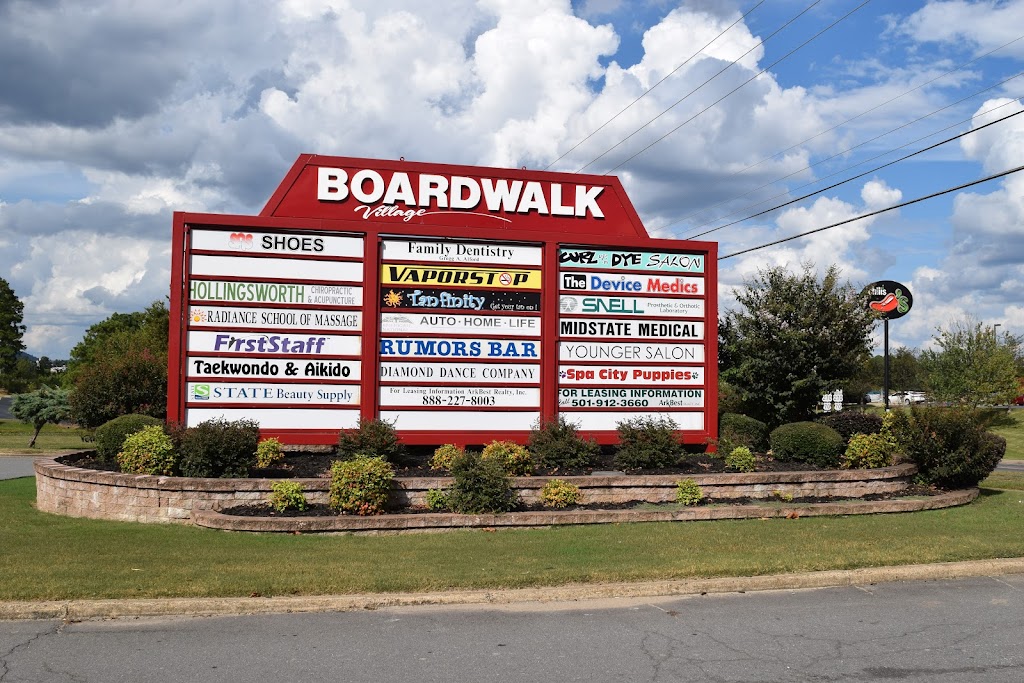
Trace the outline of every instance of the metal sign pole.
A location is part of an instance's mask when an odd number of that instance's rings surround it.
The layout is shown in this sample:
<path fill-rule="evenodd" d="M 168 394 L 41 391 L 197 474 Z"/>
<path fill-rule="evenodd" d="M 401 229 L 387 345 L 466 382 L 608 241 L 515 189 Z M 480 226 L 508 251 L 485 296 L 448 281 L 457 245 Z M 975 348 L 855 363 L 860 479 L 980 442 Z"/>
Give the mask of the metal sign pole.
<path fill-rule="evenodd" d="M 886 316 L 884 320 L 884 346 L 883 369 L 883 398 L 885 411 L 889 412 L 889 383 L 890 379 L 889 372 L 889 320 Z"/>

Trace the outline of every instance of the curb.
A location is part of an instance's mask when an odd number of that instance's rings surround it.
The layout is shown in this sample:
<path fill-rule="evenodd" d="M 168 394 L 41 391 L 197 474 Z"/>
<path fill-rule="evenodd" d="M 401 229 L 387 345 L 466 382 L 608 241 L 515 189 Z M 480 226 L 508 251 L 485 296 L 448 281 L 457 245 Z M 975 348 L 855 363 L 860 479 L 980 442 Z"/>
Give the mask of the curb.
<path fill-rule="evenodd" d="M 880 567 L 760 576 L 581 585 L 518 589 L 492 589 L 415 593 L 396 593 L 254 598 L 192 598 L 83 600 L 27 602 L 0 602 L 0 620 L 57 619 L 65 621 L 124 617 L 225 616 L 313 612 L 338 612 L 412 606 L 513 605 L 527 603 L 577 602 L 585 600 L 667 597 L 755 591 L 838 587 L 898 581 L 951 579 L 1024 573 L 1024 557 L 933 564 Z"/>

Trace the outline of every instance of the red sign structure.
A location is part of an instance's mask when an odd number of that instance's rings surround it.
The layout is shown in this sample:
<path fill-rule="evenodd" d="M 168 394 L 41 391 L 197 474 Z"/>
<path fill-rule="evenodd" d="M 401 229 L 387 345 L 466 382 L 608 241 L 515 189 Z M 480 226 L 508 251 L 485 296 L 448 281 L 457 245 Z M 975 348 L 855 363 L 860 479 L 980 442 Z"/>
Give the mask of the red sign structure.
<path fill-rule="evenodd" d="M 562 415 L 602 443 L 616 442 L 616 422 L 641 416 L 667 416 L 675 421 L 685 442 L 698 444 L 717 437 L 717 247 L 716 243 L 650 239 L 616 177 L 303 155 L 298 159 L 259 216 L 174 213 L 168 417 L 191 426 L 212 418 L 258 420 L 262 433 L 292 444 L 334 444 L 340 430 L 357 426 L 360 417 L 391 421 L 404 441 L 411 444 L 481 444 L 497 438 L 524 442 L 532 426 Z"/>

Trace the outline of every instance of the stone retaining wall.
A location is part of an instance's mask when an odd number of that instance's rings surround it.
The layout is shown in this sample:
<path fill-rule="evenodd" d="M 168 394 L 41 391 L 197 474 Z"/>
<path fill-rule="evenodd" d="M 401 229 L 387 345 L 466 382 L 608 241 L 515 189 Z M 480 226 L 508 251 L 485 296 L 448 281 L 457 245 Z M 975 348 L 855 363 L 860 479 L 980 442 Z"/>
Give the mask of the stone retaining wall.
<path fill-rule="evenodd" d="M 49 458 L 35 460 L 38 509 L 69 516 L 155 523 L 191 523 L 195 511 L 215 511 L 241 504 L 266 501 L 275 479 L 214 479 L 136 475 L 84 469 Z M 616 503 L 634 501 L 661 502 L 674 501 L 677 481 L 688 477 L 701 486 L 707 497 L 717 500 L 753 499 L 764 500 L 779 496 L 860 498 L 871 494 L 898 493 L 904 490 L 917 469 L 912 465 L 899 465 L 875 470 L 851 470 L 776 472 L 740 474 L 618 476 L 593 475 L 560 478 L 581 487 L 582 503 Z M 447 487 L 450 478 L 396 478 L 391 499 L 396 506 L 423 506 L 427 490 Z M 551 477 L 518 477 L 513 482 L 527 504 L 539 501 L 540 490 Z M 297 479 L 303 486 L 311 503 L 327 503 L 329 482 L 325 479 Z"/>

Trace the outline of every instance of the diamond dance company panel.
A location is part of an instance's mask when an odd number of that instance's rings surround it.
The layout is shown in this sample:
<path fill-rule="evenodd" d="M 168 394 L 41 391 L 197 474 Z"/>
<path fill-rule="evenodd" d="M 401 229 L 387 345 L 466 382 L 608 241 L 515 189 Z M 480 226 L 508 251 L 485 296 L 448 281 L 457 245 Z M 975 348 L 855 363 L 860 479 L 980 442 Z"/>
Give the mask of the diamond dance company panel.
<path fill-rule="evenodd" d="M 356 426 L 359 417 L 363 316 L 362 261 L 365 243 L 362 237 L 234 228 L 230 230 L 199 229 L 191 233 L 192 249 L 214 254 L 192 254 L 189 260 L 188 310 L 184 371 L 188 379 L 185 385 L 186 423 L 192 425 L 213 417 L 255 419 L 263 429 L 341 429 Z"/>
<path fill-rule="evenodd" d="M 559 250 L 559 412 L 585 429 L 614 430 L 618 421 L 642 415 L 667 414 L 684 430 L 704 429 L 705 391 L 705 255 L 679 252 L 635 251 L 579 248 Z"/>
<path fill-rule="evenodd" d="M 383 408 L 406 408 L 408 412 L 382 410 L 382 417 L 395 416 L 402 428 L 429 431 L 469 428 L 466 411 L 504 408 L 509 424 L 532 424 L 540 415 L 541 248 L 526 245 L 419 240 L 383 240 L 380 300 L 380 374 L 379 405 Z M 493 426 L 497 413 L 489 413 L 485 421 Z"/>

